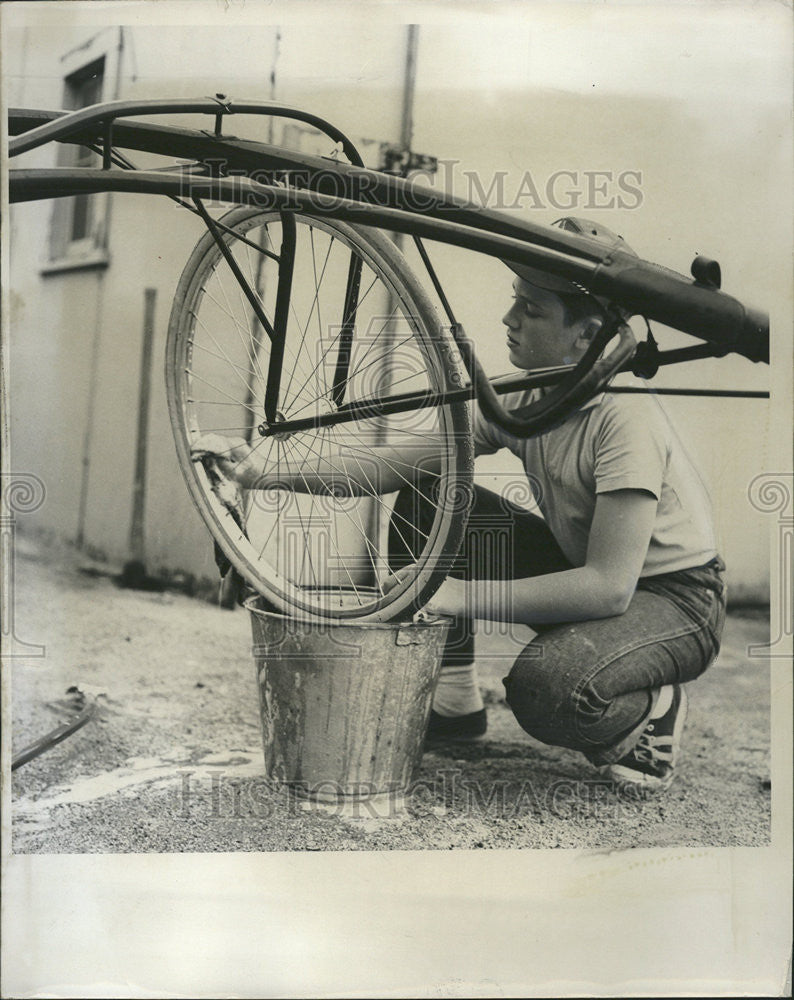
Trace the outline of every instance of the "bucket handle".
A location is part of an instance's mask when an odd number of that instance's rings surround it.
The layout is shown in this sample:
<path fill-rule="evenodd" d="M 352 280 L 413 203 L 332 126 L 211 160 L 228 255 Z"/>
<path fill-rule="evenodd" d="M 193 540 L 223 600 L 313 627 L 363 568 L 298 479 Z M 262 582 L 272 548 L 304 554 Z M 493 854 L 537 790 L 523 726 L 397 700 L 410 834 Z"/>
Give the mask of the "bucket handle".
<path fill-rule="evenodd" d="M 400 626 L 395 632 L 395 641 L 398 646 L 418 644 L 426 643 L 428 634 L 423 628 L 415 628 L 416 625 L 436 625 L 451 621 L 445 616 L 435 615 L 420 610 L 414 614 L 411 622 Z"/>

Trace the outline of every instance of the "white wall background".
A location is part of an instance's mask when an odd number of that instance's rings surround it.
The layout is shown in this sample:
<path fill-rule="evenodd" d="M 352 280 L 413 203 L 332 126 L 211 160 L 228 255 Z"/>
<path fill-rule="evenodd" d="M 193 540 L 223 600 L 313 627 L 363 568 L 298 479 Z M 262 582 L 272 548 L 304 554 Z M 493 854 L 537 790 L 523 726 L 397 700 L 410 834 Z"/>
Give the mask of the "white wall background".
<path fill-rule="evenodd" d="M 506 171 L 505 192 L 515 196 L 529 171 L 541 204 L 526 196 L 515 210 L 543 223 L 567 213 L 590 216 L 621 232 L 640 254 L 684 272 L 697 252 L 715 256 L 722 264 L 725 291 L 770 309 L 778 365 L 789 357 L 791 300 L 790 247 L 789 53 L 779 34 L 791 32 L 786 12 L 772 4 L 743 8 L 732 4 L 664 7 L 495 3 L 486 19 L 462 6 L 422 7 L 413 146 L 448 163 L 433 182 L 467 193 L 466 171 L 474 171 L 486 191 L 497 171 Z M 144 287 L 158 288 L 156 364 L 160 364 L 171 295 L 199 229 L 173 206 L 137 196 L 113 197 L 110 239 L 111 266 L 103 276 L 89 273 L 41 277 L 50 207 L 45 203 L 17 206 L 11 214 L 11 348 L 13 465 L 38 473 L 48 485 L 48 501 L 39 513 L 41 523 L 74 538 L 86 435 L 90 461 L 85 520 L 87 543 L 117 558 L 124 558 L 130 513 Z M 129 5 L 118 94 L 126 98 L 207 95 L 222 91 L 237 97 L 268 98 L 275 54 L 276 98 L 323 114 L 355 139 L 398 140 L 407 27 L 413 7 L 369 6 L 319 8 L 298 4 L 268 24 L 268 7 L 257 7 L 255 20 L 234 11 L 227 28 L 174 23 L 180 4 L 153 17 L 151 5 Z M 767 598 L 769 515 L 754 510 L 746 495 L 752 478 L 771 469 L 769 408 L 764 401 L 675 399 L 666 406 L 710 487 L 735 600 Z M 112 18 L 78 5 L 69 23 L 55 23 L 23 5 L 3 31 L 4 98 L 10 105 L 58 107 L 62 90 L 61 56 L 101 29 L 115 31 Z M 207 535 L 193 512 L 175 466 L 161 376 L 154 370 L 146 542 L 154 564 L 211 573 Z M 511 277 L 501 265 L 447 247 L 432 249 L 449 296 L 492 371 L 505 371 L 501 322 Z M 770 369 L 734 357 L 663 371 L 653 384 L 766 389 Z M 639 205 L 621 210 L 587 204 L 585 171 L 641 173 Z M 550 203 L 545 184 L 559 170 L 575 175 L 556 190 L 570 196 L 568 212 Z M 480 472 L 485 483 L 516 474 L 500 455 Z M 691 343 L 688 337 L 656 330 L 663 347 Z M 25 162 L 45 166 L 48 154 L 32 153 Z M 97 393 L 89 403 L 93 368 Z"/>

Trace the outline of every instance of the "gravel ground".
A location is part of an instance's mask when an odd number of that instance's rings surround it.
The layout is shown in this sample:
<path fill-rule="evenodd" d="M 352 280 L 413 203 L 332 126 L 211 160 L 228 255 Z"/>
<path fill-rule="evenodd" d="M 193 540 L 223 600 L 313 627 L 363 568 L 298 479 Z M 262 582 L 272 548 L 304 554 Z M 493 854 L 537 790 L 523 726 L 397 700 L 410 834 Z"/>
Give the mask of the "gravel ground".
<path fill-rule="evenodd" d="M 513 639 L 496 635 L 478 637 L 481 677 L 489 715 L 489 734 L 478 743 L 442 746 L 426 754 L 402 812 L 379 816 L 364 803 L 346 810 L 313 808 L 265 781 L 248 614 L 242 610 L 230 612 L 179 593 L 121 590 L 108 572 L 67 549 L 46 549 L 26 538 L 16 540 L 15 633 L 21 639 L 46 645 L 44 658 L 14 658 L 12 708 L 14 754 L 70 716 L 66 689 L 72 684 L 103 694 L 97 714 L 82 730 L 12 774 L 14 853 L 270 851 L 669 846 L 762 846 L 770 843 L 770 699 L 768 661 L 747 657 L 747 645 L 769 639 L 767 614 L 750 611 L 730 614 L 719 661 L 690 688 L 690 709 L 680 774 L 665 796 L 645 802 L 618 793 L 576 752 L 544 746 L 523 733 L 504 704 L 501 678 L 510 666 Z"/>

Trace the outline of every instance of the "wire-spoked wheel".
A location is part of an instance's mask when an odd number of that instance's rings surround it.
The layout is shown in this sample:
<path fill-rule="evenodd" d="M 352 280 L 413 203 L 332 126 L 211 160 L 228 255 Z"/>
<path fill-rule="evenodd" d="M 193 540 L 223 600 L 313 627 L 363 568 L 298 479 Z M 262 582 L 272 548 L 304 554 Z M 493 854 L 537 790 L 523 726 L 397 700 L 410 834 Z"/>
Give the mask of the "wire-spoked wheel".
<path fill-rule="evenodd" d="M 471 415 L 465 401 L 396 413 L 381 413 L 383 401 L 405 393 L 442 392 L 459 388 L 465 378 L 454 342 L 393 242 L 373 230 L 295 213 L 295 249 L 288 317 L 277 400 L 270 393 L 270 422 L 265 413 L 273 350 L 272 325 L 276 311 L 283 227 L 279 213 L 238 207 L 219 220 L 238 271 L 236 276 L 209 231 L 199 240 L 181 276 L 171 314 L 166 355 L 167 395 L 179 462 L 195 505 L 222 551 L 250 585 L 284 613 L 301 617 L 377 622 L 409 616 L 429 599 L 445 577 L 462 541 L 472 473 Z M 245 441 L 262 477 L 259 488 L 238 491 L 227 481 L 219 482 L 211 467 L 191 459 L 192 445 L 208 433 Z M 416 531 L 402 513 L 393 513 L 396 483 L 405 497 L 419 497 L 410 465 L 417 449 L 432 457 L 435 509 L 431 527 Z M 390 525 L 410 566 L 396 586 L 383 587 L 389 572 L 386 541 Z M 341 422 L 278 432 L 278 423 L 330 414 L 346 415 Z M 390 473 L 392 492 L 383 492 L 375 457 Z M 334 481 L 319 488 L 313 473 L 320 465 Z M 351 273 L 360 272 L 351 296 Z M 350 418 L 357 402 L 367 408 Z M 262 311 L 272 332 L 263 328 Z"/>

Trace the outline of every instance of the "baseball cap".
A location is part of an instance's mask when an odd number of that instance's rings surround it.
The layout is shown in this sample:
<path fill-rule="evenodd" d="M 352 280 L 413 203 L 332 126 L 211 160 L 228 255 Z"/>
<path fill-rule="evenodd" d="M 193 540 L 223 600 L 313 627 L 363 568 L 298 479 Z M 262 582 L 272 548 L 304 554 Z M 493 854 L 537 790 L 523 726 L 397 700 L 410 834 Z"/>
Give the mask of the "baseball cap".
<path fill-rule="evenodd" d="M 539 288 L 560 294 L 582 294 L 594 298 L 605 308 L 610 305 L 610 300 L 602 296 L 594 295 L 584 286 L 578 283 L 558 276 L 546 271 L 529 266 L 508 261 L 503 262 L 520 277 Z M 606 250 L 618 250 L 637 256 L 636 252 L 630 247 L 622 237 L 600 223 L 578 217 L 563 217 L 550 224 L 554 227 L 583 236 L 600 245 Z"/>

